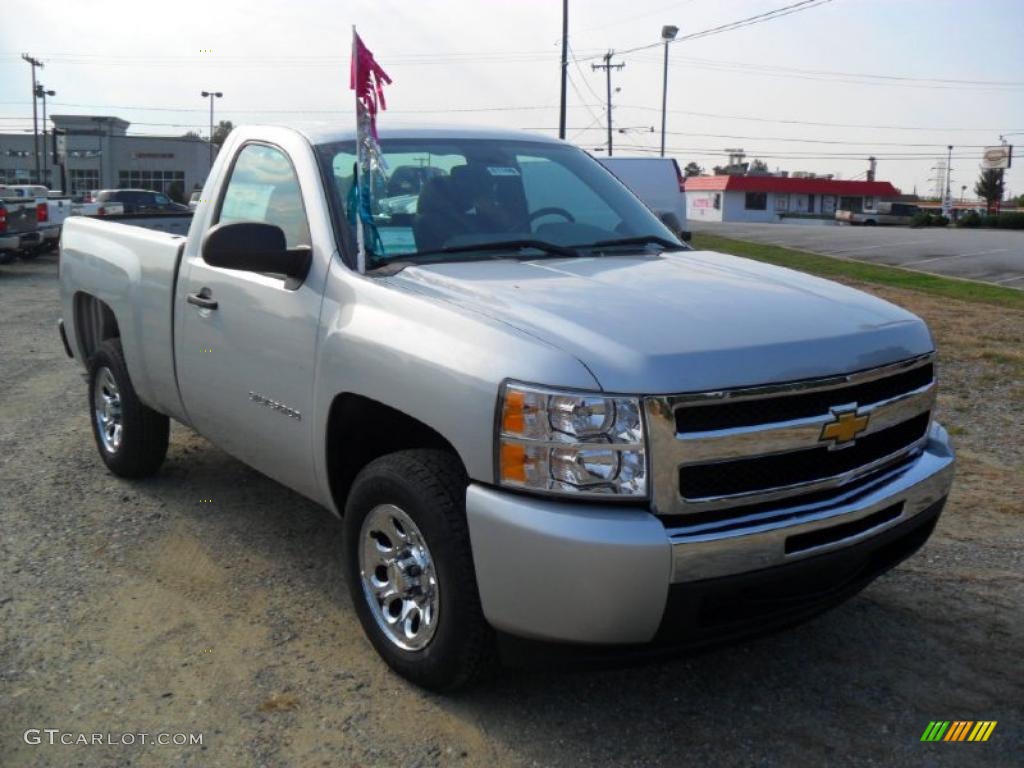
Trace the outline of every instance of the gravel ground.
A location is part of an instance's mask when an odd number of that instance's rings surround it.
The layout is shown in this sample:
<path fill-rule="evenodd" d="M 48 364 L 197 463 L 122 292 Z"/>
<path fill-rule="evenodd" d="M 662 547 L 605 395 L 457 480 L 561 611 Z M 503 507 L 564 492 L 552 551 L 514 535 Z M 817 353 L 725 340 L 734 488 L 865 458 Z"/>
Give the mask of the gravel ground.
<path fill-rule="evenodd" d="M 341 527 L 327 512 L 249 469 L 184 428 L 174 427 L 168 460 L 158 478 L 135 483 L 118 480 L 103 469 L 89 430 L 84 382 L 59 345 L 54 326 L 58 313 L 55 257 L 0 268 L 0 766 L 564 766 L 1021 765 L 1024 725 L 1022 532 L 1024 528 L 1024 314 L 890 290 L 876 291 L 928 318 L 940 344 L 941 415 L 959 442 L 961 461 L 957 485 L 935 535 L 922 551 L 854 599 L 808 624 L 774 636 L 657 665 L 600 671 L 504 673 L 478 690 L 450 698 L 424 693 L 389 673 L 362 635 L 345 589 L 339 562 Z M 29 728 L 57 728 L 70 733 L 203 733 L 203 746 L 27 746 L 21 735 Z M 989 743 L 921 744 L 918 738 L 931 719 L 998 720 Z"/>

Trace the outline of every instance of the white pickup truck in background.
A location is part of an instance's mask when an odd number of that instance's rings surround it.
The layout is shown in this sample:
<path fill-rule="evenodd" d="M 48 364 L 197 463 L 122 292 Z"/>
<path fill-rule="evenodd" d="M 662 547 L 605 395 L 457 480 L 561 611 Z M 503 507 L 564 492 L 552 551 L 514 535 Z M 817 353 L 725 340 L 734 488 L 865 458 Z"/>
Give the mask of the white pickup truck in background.
<path fill-rule="evenodd" d="M 53 191 L 41 185 L 0 185 L 0 198 L 23 201 L 32 200 L 36 203 L 37 230 L 40 238 L 39 243 L 29 248 L 21 248 L 22 258 L 57 249 L 63 224 L 68 216 L 77 215 L 94 216 L 115 215 L 124 214 L 124 206 L 120 203 L 79 202 L 59 191 Z"/>
<path fill-rule="evenodd" d="M 914 215 L 922 210 L 914 203 L 880 202 L 875 207 L 857 211 L 840 209 L 835 212 L 835 220 L 849 224 L 870 226 L 883 225 L 909 225 Z"/>
<path fill-rule="evenodd" d="M 685 179 L 676 161 L 672 158 L 652 157 L 612 157 L 596 159 L 619 179 L 671 229 L 685 240 L 690 240 L 686 224 Z"/>

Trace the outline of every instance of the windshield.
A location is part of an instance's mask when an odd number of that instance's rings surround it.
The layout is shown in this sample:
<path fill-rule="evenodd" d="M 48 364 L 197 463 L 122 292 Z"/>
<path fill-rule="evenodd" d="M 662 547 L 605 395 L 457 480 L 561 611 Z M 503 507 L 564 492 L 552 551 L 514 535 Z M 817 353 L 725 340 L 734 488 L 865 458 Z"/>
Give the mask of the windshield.
<path fill-rule="evenodd" d="M 685 248 L 673 233 L 620 182 L 592 158 L 573 146 L 542 142 L 471 139 L 430 139 L 382 139 L 381 144 L 386 170 L 373 175 L 371 208 L 374 232 L 366 232 L 367 262 L 372 267 L 395 261 L 437 260 L 438 255 L 453 259 L 472 258 L 501 249 L 505 243 L 520 249 L 537 248 L 522 243 L 556 246 L 548 253 L 572 253 L 565 248 L 586 248 L 628 239 L 633 250 L 642 249 L 647 238 L 669 247 Z M 320 145 L 318 151 L 333 198 L 332 207 L 340 229 L 347 228 L 350 243 L 355 242 L 354 213 L 348 209 L 356 164 L 354 141 Z"/>

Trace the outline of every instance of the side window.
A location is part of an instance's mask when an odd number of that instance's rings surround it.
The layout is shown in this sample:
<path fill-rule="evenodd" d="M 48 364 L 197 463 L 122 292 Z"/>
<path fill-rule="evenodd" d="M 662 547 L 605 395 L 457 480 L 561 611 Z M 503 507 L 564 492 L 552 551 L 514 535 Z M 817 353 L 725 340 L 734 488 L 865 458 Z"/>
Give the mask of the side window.
<path fill-rule="evenodd" d="M 285 234 L 288 248 L 311 244 L 308 224 L 295 171 L 286 155 L 278 149 L 262 145 L 250 144 L 243 148 L 236 159 L 221 206 L 218 223 L 243 220 L 263 222 L 281 227 Z"/>

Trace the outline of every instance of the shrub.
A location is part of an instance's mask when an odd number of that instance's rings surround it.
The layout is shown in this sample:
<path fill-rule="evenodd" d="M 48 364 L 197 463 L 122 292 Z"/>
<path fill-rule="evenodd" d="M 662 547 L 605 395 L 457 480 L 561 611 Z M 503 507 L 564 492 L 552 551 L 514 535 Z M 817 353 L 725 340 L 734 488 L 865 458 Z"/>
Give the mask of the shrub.
<path fill-rule="evenodd" d="M 993 228 L 998 226 L 998 216 L 993 214 L 987 214 L 982 217 L 981 223 L 983 227 L 991 227 Z"/>
<path fill-rule="evenodd" d="M 911 227 L 926 227 L 931 226 L 933 217 L 929 212 L 921 211 L 912 216 L 910 224 Z"/>
<path fill-rule="evenodd" d="M 1004 213 L 994 217 L 996 220 L 996 226 L 1000 228 L 1019 229 L 1024 229 L 1024 212 L 1011 212 L 1009 213 Z"/>
<path fill-rule="evenodd" d="M 957 227 L 974 228 L 980 227 L 982 222 L 981 216 L 975 211 L 969 211 L 958 219 L 956 225 Z"/>
<path fill-rule="evenodd" d="M 931 226 L 946 227 L 950 222 L 949 218 L 941 214 L 937 214 L 932 216 Z"/>

